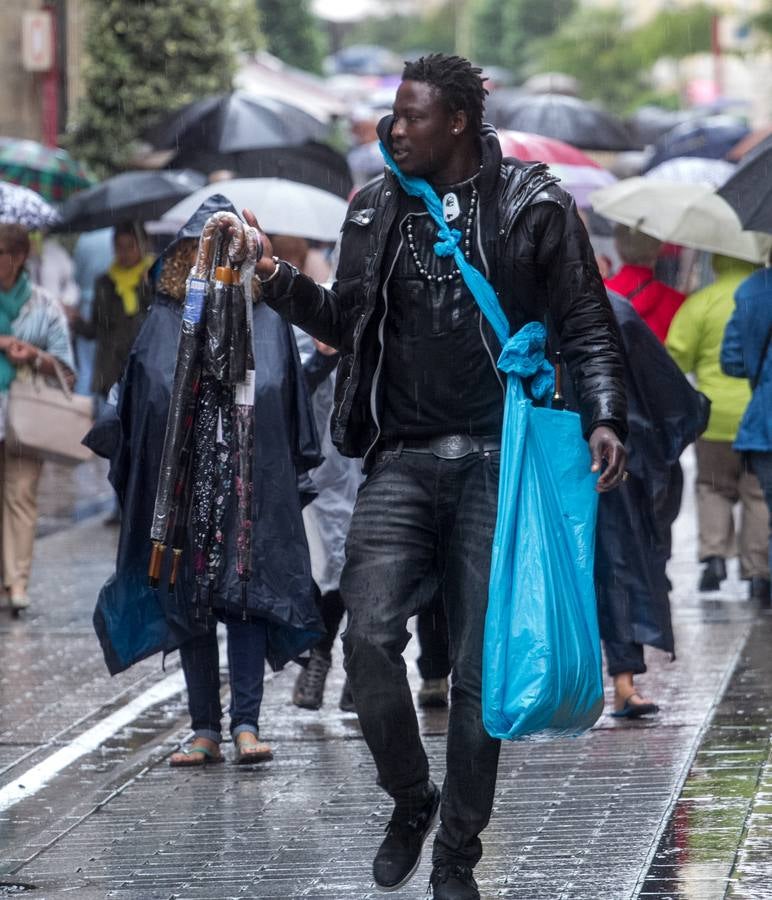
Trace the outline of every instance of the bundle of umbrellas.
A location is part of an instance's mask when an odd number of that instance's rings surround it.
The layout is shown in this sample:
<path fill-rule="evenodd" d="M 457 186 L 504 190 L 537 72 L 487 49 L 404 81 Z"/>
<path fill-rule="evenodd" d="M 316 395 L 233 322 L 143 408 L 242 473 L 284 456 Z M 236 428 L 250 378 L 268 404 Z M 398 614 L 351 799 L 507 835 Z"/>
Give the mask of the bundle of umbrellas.
<path fill-rule="evenodd" d="M 251 575 L 252 460 L 254 391 L 251 296 L 242 283 L 251 284 L 251 273 L 263 250 L 257 233 L 230 212 L 217 212 L 206 221 L 200 240 L 196 262 L 188 281 L 151 532 L 152 549 L 148 575 L 151 586 L 160 585 L 166 548 L 172 546 L 169 586 L 175 585 L 185 541 L 190 533 L 196 586 L 196 616 L 200 618 L 204 595 L 211 613 L 215 583 L 223 560 L 225 518 L 232 485 L 235 481 L 237 507 L 236 564 L 241 586 L 242 613 L 246 617 L 247 584 Z"/>

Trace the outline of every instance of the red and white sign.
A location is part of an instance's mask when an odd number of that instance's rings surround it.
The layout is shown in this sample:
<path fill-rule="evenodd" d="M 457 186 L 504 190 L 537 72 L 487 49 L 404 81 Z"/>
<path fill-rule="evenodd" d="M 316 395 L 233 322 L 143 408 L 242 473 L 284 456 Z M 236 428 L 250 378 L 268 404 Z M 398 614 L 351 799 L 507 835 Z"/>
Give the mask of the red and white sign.
<path fill-rule="evenodd" d="M 22 22 L 22 63 L 24 70 L 32 72 L 46 72 L 51 70 L 54 63 L 53 15 L 48 11 L 24 12 Z"/>

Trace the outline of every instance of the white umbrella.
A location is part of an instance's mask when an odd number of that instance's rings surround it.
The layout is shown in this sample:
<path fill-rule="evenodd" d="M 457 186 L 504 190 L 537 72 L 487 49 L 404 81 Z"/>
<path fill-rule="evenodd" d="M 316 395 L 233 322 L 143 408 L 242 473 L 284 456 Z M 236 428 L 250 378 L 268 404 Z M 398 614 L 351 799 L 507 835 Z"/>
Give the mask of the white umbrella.
<path fill-rule="evenodd" d="M 159 223 L 168 226 L 167 231 L 175 231 L 182 226 L 207 198 L 215 194 L 222 194 L 240 211 L 247 206 L 254 212 L 262 229 L 269 234 L 281 234 L 328 242 L 336 242 L 347 208 L 346 202 L 337 196 L 315 187 L 278 178 L 246 178 L 221 181 L 200 188 L 178 203 L 164 214 Z M 161 230 L 156 226 L 153 231 Z"/>
<path fill-rule="evenodd" d="M 660 240 L 700 250 L 721 254 L 756 263 L 763 263 L 772 245 L 772 235 L 745 231 L 733 209 L 709 185 L 659 181 L 638 177 L 623 180 L 590 194 L 590 201 L 595 211 L 609 219 L 637 229 Z"/>
<path fill-rule="evenodd" d="M 706 184 L 714 188 L 719 188 L 729 179 L 736 170 L 736 166 L 726 160 L 695 157 L 676 157 L 663 162 L 644 173 L 644 177 L 648 179 L 685 183 L 699 183 Z"/>

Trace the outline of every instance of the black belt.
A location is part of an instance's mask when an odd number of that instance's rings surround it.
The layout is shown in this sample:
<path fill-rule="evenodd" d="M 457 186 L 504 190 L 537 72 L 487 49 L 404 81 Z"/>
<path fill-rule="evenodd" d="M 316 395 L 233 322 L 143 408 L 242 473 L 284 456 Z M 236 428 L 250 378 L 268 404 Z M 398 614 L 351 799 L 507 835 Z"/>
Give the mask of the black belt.
<path fill-rule="evenodd" d="M 409 452 L 431 454 L 440 459 L 457 459 L 462 458 L 472 453 L 485 453 L 499 451 L 501 447 L 501 441 L 499 437 L 477 437 L 464 434 L 452 434 L 429 439 L 415 440 L 390 440 L 379 443 L 378 451 Z"/>

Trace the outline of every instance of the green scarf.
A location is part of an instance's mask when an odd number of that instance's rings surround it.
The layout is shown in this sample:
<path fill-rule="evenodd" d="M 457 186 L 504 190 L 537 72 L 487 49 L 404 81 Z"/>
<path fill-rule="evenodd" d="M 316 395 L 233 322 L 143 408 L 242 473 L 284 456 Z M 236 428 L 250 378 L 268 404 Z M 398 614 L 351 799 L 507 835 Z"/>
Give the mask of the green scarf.
<path fill-rule="evenodd" d="M 12 324 L 31 295 L 31 287 L 30 280 L 26 272 L 22 271 L 12 288 L 7 292 L 0 290 L 0 334 L 7 335 L 12 334 Z M 6 354 L 0 350 L 0 392 L 7 391 L 16 374 L 16 368 L 8 359 Z"/>

